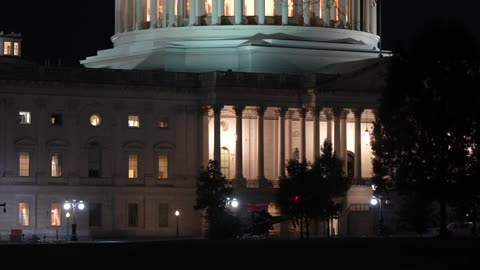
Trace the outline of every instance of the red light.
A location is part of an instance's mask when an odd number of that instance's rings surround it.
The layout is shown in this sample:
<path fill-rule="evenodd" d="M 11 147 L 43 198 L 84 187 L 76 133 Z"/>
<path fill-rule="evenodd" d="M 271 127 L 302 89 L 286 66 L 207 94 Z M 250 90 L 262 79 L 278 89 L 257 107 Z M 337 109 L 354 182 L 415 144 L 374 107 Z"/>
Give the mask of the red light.
<path fill-rule="evenodd" d="M 301 197 L 297 195 L 293 197 L 293 201 L 294 203 L 298 203 L 300 201 Z"/>

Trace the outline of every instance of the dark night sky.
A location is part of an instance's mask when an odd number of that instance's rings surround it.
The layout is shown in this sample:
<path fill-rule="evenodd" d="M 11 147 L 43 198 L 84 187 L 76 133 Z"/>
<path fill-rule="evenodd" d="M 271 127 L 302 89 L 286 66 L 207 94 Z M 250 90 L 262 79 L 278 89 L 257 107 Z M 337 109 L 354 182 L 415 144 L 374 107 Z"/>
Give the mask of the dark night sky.
<path fill-rule="evenodd" d="M 23 36 L 23 46 L 22 51 L 24 58 L 43 62 L 45 58 L 50 58 L 52 62 L 61 60 L 64 65 L 75 65 L 87 56 L 95 55 L 97 50 L 111 47 L 110 38 L 114 30 L 114 0 L 84 0 L 78 1 L 47 0 L 43 1 L 2 1 L 0 8 L 0 30 L 7 32 L 21 32 Z M 413 33 L 422 29 L 426 23 L 435 19 L 464 22 L 480 38 L 480 29 L 473 29 L 479 27 L 478 18 L 480 11 L 480 1 L 464 0 L 383 0 L 382 19 L 382 32 L 384 48 L 390 49 L 400 43 L 404 43 Z"/>

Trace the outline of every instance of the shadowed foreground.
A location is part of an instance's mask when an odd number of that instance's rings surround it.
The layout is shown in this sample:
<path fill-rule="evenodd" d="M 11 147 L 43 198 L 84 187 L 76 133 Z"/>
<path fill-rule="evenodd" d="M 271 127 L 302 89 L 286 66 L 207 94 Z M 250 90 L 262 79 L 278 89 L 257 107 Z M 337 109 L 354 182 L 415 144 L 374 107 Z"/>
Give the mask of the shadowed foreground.
<path fill-rule="evenodd" d="M 363 238 L 359 239 L 333 239 L 302 241 L 296 240 L 249 240 L 227 241 L 189 240 L 144 242 L 84 242 L 60 244 L 0 244 L 0 257 L 12 259 L 22 270 L 25 266 L 42 268 L 65 266 L 67 270 L 71 268 L 92 269 L 119 267 L 133 269 L 153 268 L 158 269 L 168 266 L 177 269 L 285 269 L 309 266 L 313 269 L 338 269 L 348 267 L 367 269 L 427 269 L 477 269 L 480 239 L 449 239 L 445 240 L 430 238 L 395 239 L 391 238 Z"/>

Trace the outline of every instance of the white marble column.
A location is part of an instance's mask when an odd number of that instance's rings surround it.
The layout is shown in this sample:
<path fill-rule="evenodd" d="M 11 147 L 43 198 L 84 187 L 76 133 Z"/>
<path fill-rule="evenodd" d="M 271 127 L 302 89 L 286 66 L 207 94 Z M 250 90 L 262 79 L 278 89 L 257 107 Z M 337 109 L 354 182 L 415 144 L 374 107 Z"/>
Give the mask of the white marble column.
<path fill-rule="evenodd" d="M 212 25 L 216 25 L 219 24 L 219 15 L 220 17 L 219 8 L 219 4 L 218 4 L 220 0 L 212 0 L 212 8 L 211 23 Z"/>
<path fill-rule="evenodd" d="M 340 136 L 341 140 L 340 142 L 341 156 L 340 156 L 343 161 L 343 168 L 345 175 L 347 172 L 347 118 L 348 112 L 347 110 L 343 110 L 340 117 L 341 130 L 341 134 Z"/>
<path fill-rule="evenodd" d="M 317 0 L 304 0 L 303 3 L 303 10 L 304 26 L 309 26 L 310 24 L 310 2 L 313 1 L 319 1 Z"/>
<path fill-rule="evenodd" d="M 283 107 L 277 109 L 278 121 L 279 121 L 280 137 L 280 152 L 279 163 L 280 173 L 279 178 L 283 178 L 286 176 L 286 172 L 285 145 L 285 118 L 287 110 L 287 108 Z"/>
<path fill-rule="evenodd" d="M 314 2 L 312 2 L 313 13 L 312 11 L 312 13 L 314 18 L 314 23 L 318 21 L 321 16 L 320 12 L 320 8 L 321 2 L 322 1 L 324 0 L 309 0 Z"/>
<path fill-rule="evenodd" d="M 340 117 L 343 110 L 342 108 L 334 108 L 333 110 L 334 130 L 334 152 L 336 157 L 341 158 L 341 146 L 340 141 L 341 143 L 340 134 Z"/>
<path fill-rule="evenodd" d="M 136 0 L 135 8 L 136 12 L 135 21 L 135 30 L 142 30 L 143 23 L 144 19 L 144 1 L 142 0 Z"/>
<path fill-rule="evenodd" d="M 377 5 L 375 4 L 376 5 L 371 5 L 370 12 L 370 32 L 374 34 L 377 34 Z"/>
<path fill-rule="evenodd" d="M 163 0 L 162 13 L 162 27 L 167 27 L 168 8 L 168 5 L 170 0 Z"/>
<path fill-rule="evenodd" d="M 192 26 L 198 25 L 197 24 L 197 7 L 198 1 L 192 0 L 190 0 L 189 9 L 189 21 L 188 19 L 189 24 L 187 25 Z"/>
<path fill-rule="evenodd" d="M 258 159 L 257 157 L 258 164 L 257 168 L 258 170 L 257 174 L 257 178 L 260 182 L 261 181 L 265 179 L 264 172 L 264 114 L 266 110 L 266 107 L 260 106 L 261 107 L 257 107 L 257 139 Z"/>
<path fill-rule="evenodd" d="M 361 29 L 361 1 L 359 0 L 353 0 L 354 6 L 353 11 L 354 9 L 354 15 L 353 19 L 354 25 L 354 30 L 356 30 L 360 31 Z"/>
<path fill-rule="evenodd" d="M 314 121 L 313 124 L 313 144 L 314 152 L 313 150 L 315 160 L 320 157 L 320 138 L 319 134 L 320 118 L 320 114 L 322 109 L 318 107 L 317 107 L 312 110 L 312 112 Z"/>
<path fill-rule="evenodd" d="M 202 154 L 201 159 L 201 165 L 205 166 L 205 169 L 208 166 L 209 158 L 209 107 L 204 107 L 200 109 L 201 132 L 200 130 L 202 144 L 200 149 Z"/>
<path fill-rule="evenodd" d="M 123 0 L 115 0 L 115 34 L 118 34 L 122 32 L 121 29 L 121 20 L 122 11 L 121 7 L 122 7 L 121 1 Z"/>
<path fill-rule="evenodd" d="M 325 112 L 326 117 L 327 121 L 327 130 L 326 139 L 331 143 L 333 142 L 332 137 L 332 125 L 333 117 L 332 112 L 329 108 L 329 110 Z"/>
<path fill-rule="evenodd" d="M 355 135 L 354 133 L 355 139 L 355 149 L 354 170 L 354 179 L 361 179 L 362 177 L 362 173 L 361 162 L 362 158 L 361 149 L 361 116 L 363 112 L 363 109 L 356 109 L 355 111 L 354 109 L 355 125 Z"/>
<path fill-rule="evenodd" d="M 176 22 L 175 9 L 175 0 L 168 0 L 168 27 L 174 27 Z"/>
<path fill-rule="evenodd" d="M 157 2 L 159 0 L 148 0 L 146 1 L 150 1 L 150 28 L 155 28 L 157 27 L 158 17 L 157 19 L 158 14 L 157 5 L 158 7 Z"/>
<path fill-rule="evenodd" d="M 288 1 L 290 0 L 282 0 L 281 7 L 282 5 L 282 25 L 288 25 Z"/>
<path fill-rule="evenodd" d="M 307 162 L 306 155 L 306 116 L 307 110 L 303 108 L 301 109 L 299 109 L 300 123 L 300 160 L 302 163 L 306 163 Z"/>
<path fill-rule="evenodd" d="M 339 0 L 339 19 L 345 24 L 347 20 L 346 18 L 347 8 L 347 1 L 349 0 Z"/>
<path fill-rule="evenodd" d="M 293 115 L 292 111 L 289 111 L 287 110 L 285 118 L 286 118 L 286 141 L 285 145 L 286 151 L 286 159 L 287 161 L 291 159 L 292 159 L 292 113 Z"/>
<path fill-rule="evenodd" d="M 362 25 L 363 23 L 363 28 L 362 30 L 366 32 L 370 32 L 370 0 L 364 0 L 363 3 L 363 20 Z"/>
<path fill-rule="evenodd" d="M 224 106 L 217 105 L 213 107 L 214 115 L 214 160 L 217 161 L 218 167 L 219 170 L 221 167 L 221 111 L 223 107 Z"/>
<path fill-rule="evenodd" d="M 243 1 L 241 0 L 234 0 L 234 8 L 235 24 L 238 25 L 242 24 L 242 5 Z"/>
<path fill-rule="evenodd" d="M 265 0 L 257 0 L 256 3 L 255 8 L 256 6 L 256 13 L 258 20 L 258 25 L 262 25 L 265 24 Z"/>
<path fill-rule="evenodd" d="M 245 106 L 234 106 L 234 109 L 236 117 L 236 135 L 235 162 L 235 187 L 246 187 L 246 180 L 243 175 L 243 130 L 242 126 L 243 116 L 243 111 L 245 108 Z"/>
<path fill-rule="evenodd" d="M 134 26 L 133 23 L 133 6 L 134 0 L 127 0 L 126 3 L 126 8 L 125 12 L 126 16 L 126 31 L 132 31 Z"/>

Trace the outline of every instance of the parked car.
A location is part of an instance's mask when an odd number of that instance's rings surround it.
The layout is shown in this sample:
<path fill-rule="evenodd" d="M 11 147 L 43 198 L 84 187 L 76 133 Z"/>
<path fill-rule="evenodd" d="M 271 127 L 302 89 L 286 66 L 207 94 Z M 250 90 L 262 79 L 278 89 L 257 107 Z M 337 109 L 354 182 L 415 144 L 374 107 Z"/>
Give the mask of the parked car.
<path fill-rule="evenodd" d="M 473 236 L 473 230 L 474 226 L 473 222 L 454 222 L 447 225 L 447 231 L 450 236 L 457 237 L 468 237 Z M 478 223 L 477 224 L 477 234 L 479 231 L 480 227 Z"/>

